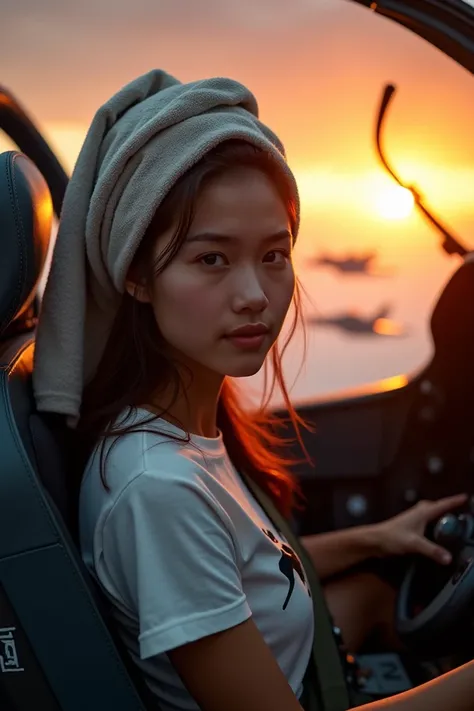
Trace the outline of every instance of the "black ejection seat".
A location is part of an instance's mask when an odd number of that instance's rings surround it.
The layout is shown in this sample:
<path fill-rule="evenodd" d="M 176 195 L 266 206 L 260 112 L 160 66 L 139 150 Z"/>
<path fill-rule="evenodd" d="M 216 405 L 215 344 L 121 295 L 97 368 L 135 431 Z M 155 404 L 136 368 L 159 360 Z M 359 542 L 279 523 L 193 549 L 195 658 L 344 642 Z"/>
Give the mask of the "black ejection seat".
<path fill-rule="evenodd" d="M 69 492 L 67 457 L 68 433 L 58 418 L 40 415 L 36 411 L 31 387 L 34 341 L 36 291 L 46 257 L 52 225 L 51 197 L 46 182 L 30 160 L 17 151 L 0 154 L 0 711 L 143 711 L 157 708 L 127 654 L 122 648 L 108 622 L 108 609 L 82 562 L 72 532 L 75 504 Z"/>

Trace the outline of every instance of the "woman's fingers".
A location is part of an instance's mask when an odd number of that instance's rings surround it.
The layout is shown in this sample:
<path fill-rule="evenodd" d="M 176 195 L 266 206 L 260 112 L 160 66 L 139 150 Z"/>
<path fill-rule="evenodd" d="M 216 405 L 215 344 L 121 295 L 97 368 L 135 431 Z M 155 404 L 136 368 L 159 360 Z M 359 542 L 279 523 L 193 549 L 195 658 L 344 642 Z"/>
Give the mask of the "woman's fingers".
<path fill-rule="evenodd" d="M 424 556 L 439 564 L 446 565 L 450 563 L 452 559 L 452 557 L 449 551 L 426 538 L 422 536 L 417 537 L 415 545 L 413 547 L 413 552 Z"/>
<path fill-rule="evenodd" d="M 436 501 L 420 501 L 416 508 L 421 520 L 424 525 L 463 505 L 467 499 L 467 494 L 459 494 L 440 499 Z M 423 535 L 418 535 L 414 547 L 416 552 L 440 564 L 446 565 L 450 563 L 452 559 L 451 553 L 441 546 L 431 541 Z"/>
<path fill-rule="evenodd" d="M 420 516 L 427 522 L 431 521 L 463 505 L 467 500 L 467 494 L 460 494 L 443 498 L 436 501 L 422 501 L 417 504 L 416 508 Z"/>

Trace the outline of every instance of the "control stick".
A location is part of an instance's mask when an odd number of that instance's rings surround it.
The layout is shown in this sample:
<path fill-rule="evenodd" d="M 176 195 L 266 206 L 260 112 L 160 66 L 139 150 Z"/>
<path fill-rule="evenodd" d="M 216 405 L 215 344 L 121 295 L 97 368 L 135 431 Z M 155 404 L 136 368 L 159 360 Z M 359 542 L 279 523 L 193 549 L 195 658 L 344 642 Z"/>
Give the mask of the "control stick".
<path fill-rule="evenodd" d="M 440 518 L 437 522 L 434 528 L 433 538 L 437 543 L 451 551 L 459 548 L 467 542 L 471 540 L 474 529 L 474 517 L 470 514 L 465 513 L 457 515 L 450 513 Z"/>

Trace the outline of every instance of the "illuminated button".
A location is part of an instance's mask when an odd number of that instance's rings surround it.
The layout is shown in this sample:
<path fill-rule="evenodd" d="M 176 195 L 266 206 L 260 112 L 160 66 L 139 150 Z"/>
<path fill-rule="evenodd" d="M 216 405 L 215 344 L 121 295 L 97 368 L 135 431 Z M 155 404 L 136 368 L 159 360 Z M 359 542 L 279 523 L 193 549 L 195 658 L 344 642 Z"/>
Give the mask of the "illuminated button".
<path fill-rule="evenodd" d="M 355 518 L 359 518 L 363 516 L 367 513 L 368 508 L 368 504 L 367 500 L 365 496 L 358 494 L 350 496 L 347 500 L 346 505 L 347 510 L 351 516 Z"/>

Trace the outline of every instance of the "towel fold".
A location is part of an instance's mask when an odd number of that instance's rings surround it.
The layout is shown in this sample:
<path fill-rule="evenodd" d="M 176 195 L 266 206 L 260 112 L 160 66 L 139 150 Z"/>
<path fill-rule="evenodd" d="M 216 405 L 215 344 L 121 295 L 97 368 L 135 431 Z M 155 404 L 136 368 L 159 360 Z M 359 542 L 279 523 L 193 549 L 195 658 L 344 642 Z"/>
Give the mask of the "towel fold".
<path fill-rule="evenodd" d="M 298 207 L 298 194 L 293 175 L 287 165 L 283 146 L 275 134 L 258 119 L 258 105 L 252 93 L 240 83 L 226 78 L 214 78 L 183 84 L 162 70 L 153 70 L 127 85 L 98 110 L 89 129 L 66 192 L 50 271 L 43 299 L 36 341 L 33 386 L 38 410 L 64 414 L 72 426 L 79 420 L 83 388 L 92 378 L 100 361 L 125 285 L 126 275 L 139 244 L 156 210 L 177 180 L 215 146 L 230 139 L 241 139 L 272 153 L 288 177 Z"/>

